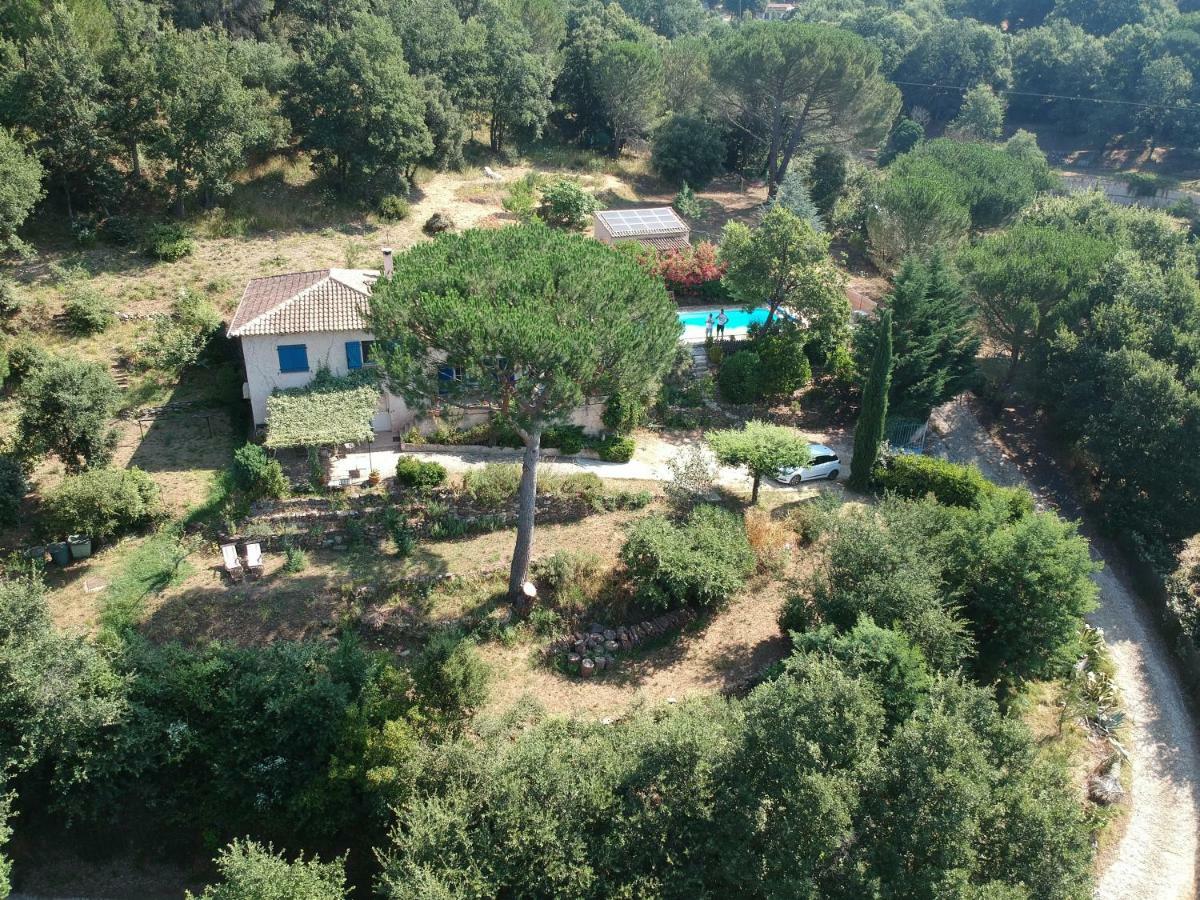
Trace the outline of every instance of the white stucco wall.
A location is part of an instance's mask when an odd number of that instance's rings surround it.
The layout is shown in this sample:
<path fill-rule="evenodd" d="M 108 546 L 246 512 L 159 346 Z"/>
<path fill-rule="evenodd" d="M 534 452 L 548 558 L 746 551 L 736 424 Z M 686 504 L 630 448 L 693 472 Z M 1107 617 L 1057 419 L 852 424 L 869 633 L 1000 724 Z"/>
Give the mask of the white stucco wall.
<path fill-rule="evenodd" d="M 284 335 L 254 335 L 241 338 L 248 393 L 256 426 L 265 424 L 267 416 L 267 399 L 275 389 L 286 389 L 306 386 L 320 368 L 327 367 L 333 375 L 348 375 L 345 343 L 352 341 L 372 340 L 373 336 L 365 330 Z M 412 419 L 402 399 L 391 395 L 385 391 L 373 424 L 377 432 L 396 430 L 411 424 Z M 285 373 L 280 371 L 277 347 L 301 344 L 307 347 L 309 372 Z"/>
<path fill-rule="evenodd" d="M 302 387 L 308 383 L 320 368 L 327 367 L 333 375 L 348 375 L 345 344 L 349 341 L 373 340 L 373 335 L 365 331 L 296 334 L 280 336 L 266 335 L 252 335 L 241 338 L 248 395 L 256 425 L 264 425 L 267 419 L 267 399 L 274 390 Z M 392 395 L 385 390 L 380 401 L 380 407 L 373 422 L 376 432 L 405 431 L 418 422 L 417 415 L 409 410 L 403 399 Z M 307 372 L 285 373 L 280 371 L 277 346 L 306 345 L 309 368 Z M 588 432 L 602 431 L 603 402 L 579 407 L 570 418 L 570 423 L 582 426 Z M 456 411 L 448 415 L 459 427 L 468 427 L 488 419 L 486 413 Z M 423 430 L 431 430 L 432 425 L 427 416 L 420 424 Z"/>

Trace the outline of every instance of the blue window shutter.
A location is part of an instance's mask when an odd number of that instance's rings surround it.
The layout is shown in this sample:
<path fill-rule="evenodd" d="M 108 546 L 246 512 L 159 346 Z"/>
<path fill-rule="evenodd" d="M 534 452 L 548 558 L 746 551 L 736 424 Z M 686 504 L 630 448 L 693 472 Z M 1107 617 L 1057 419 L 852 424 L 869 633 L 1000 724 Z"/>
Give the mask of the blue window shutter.
<path fill-rule="evenodd" d="M 348 369 L 353 370 L 361 369 L 363 366 L 363 358 L 361 341 L 347 341 L 345 345 L 346 349 L 347 365 Z"/>
<path fill-rule="evenodd" d="M 309 371 L 306 345 L 279 345 L 277 351 L 281 373 L 298 372 L 305 372 Z"/>

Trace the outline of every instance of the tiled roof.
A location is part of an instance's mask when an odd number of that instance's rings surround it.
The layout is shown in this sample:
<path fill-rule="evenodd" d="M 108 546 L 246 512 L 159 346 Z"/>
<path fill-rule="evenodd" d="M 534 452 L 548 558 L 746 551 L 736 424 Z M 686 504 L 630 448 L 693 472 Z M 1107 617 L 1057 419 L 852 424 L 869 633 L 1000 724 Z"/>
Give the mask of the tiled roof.
<path fill-rule="evenodd" d="M 375 270 L 324 269 L 310 272 L 293 273 L 254 279 L 248 283 L 228 331 L 230 337 L 249 335 L 276 335 L 331 331 L 365 330 L 368 299 L 371 285 L 378 275 Z"/>
<path fill-rule="evenodd" d="M 646 237 L 636 239 L 640 242 L 661 252 L 684 249 L 690 246 L 689 238 L 685 235 L 657 236 Z"/>

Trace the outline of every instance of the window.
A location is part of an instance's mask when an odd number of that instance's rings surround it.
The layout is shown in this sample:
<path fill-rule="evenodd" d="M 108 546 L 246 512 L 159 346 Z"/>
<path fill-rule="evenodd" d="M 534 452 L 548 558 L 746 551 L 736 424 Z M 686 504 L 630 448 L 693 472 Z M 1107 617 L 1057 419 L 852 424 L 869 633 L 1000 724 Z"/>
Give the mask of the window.
<path fill-rule="evenodd" d="M 373 357 L 375 341 L 368 340 L 364 341 L 350 341 L 346 342 L 347 369 L 356 370 L 366 367 L 373 367 L 377 365 L 377 361 Z"/>
<path fill-rule="evenodd" d="M 837 461 L 837 456 L 827 455 L 822 455 L 814 458 L 810 465 L 815 466 Z"/>
<path fill-rule="evenodd" d="M 438 371 L 438 393 L 444 395 L 449 393 L 451 388 L 451 383 L 455 382 L 462 383 L 464 380 L 465 371 L 463 367 L 445 364 L 439 366 Z"/>
<path fill-rule="evenodd" d="M 308 372 L 309 368 L 306 345 L 281 345 L 277 347 L 277 351 L 281 373 Z"/>

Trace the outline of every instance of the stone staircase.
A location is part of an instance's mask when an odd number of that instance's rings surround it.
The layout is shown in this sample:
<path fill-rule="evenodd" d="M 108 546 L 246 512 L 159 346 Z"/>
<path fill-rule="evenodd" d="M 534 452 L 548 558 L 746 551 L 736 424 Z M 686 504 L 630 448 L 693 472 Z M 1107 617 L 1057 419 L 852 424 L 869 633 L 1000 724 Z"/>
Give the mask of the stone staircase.
<path fill-rule="evenodd" d="M 692 376 L 697 379 L 701 378 L 710 371 L 706 350 L 704 344 L 697 344 L 692 346 L 691 350 L 692 356 Z"/>

